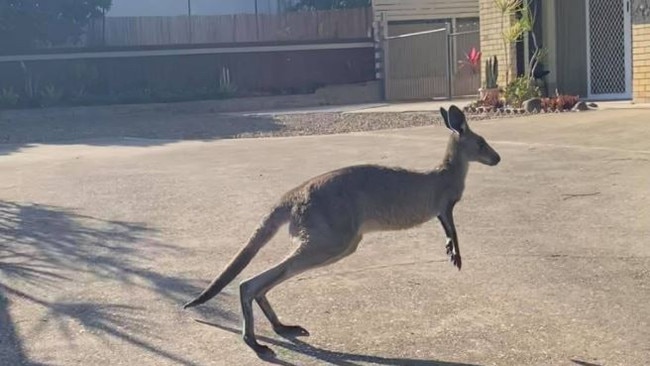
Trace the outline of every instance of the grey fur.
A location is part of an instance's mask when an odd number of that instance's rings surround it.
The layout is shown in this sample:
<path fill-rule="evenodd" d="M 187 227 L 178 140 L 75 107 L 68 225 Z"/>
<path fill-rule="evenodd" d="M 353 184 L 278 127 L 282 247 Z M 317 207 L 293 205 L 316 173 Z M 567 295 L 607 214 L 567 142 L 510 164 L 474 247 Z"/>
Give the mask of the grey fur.
<path fill-rule="evenodd" d="M 224 270 L 197 298 L 186 304 L 184 308 L 200 305 L 215 296 L 245 268 L 256 254 L 273 236 L 281 226 L 288 222 L 290 236 L 298 248 L 280 263 L 260 274 L 240 283 L 240 293 L 243 316 L 243 340 L 255 351 L 262 354 L 273 353 L 268 347 L 258 343 L 254 333 L 252 302 L 256 301 L 277 332 L 307 335 L 307 331 L 298 326 L 288 326 L 281 323 L 266 298 L 266 293 L 282 282 L 305 271 L 333 263 L 353 253 L 366 232 L 410 229 L 437 217 L 447 236 L 446 250 L 453 264 L 460 270 L 462 265 L 457 236 L 453 218 L 453 209 L 463 194 L 469 163 L 474 161 L 493 166 L 500 162 L 500 156 L 483 138 L 470 130 L 464 115 L 455 105 L 448 110 L 440 109 L 445 124 L 452 132 L 443 162 L 431 171 L 423 172 L 373 165 L 352 166 L 328 172 L 310 179 L 284 194 L 278 203 L 264 219 L 246 244 Z"/>

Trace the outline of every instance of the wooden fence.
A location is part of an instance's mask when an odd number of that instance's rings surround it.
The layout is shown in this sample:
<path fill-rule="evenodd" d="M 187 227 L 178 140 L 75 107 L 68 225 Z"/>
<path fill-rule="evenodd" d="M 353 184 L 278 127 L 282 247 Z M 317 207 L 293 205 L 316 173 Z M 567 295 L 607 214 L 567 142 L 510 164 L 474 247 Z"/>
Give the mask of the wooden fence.
<path fill-rule="evenodd" d="M 220 43 L 263 42 L 338 40 L 368 38 L 372 37 L 372 11 L 369 7 L 343 10 L 296 12 L 280 14 L 246 14 L 203 16 L 145 17 L 109 17 L 94 21 L 88 29 L 84 46 L 139 46 Z"/>

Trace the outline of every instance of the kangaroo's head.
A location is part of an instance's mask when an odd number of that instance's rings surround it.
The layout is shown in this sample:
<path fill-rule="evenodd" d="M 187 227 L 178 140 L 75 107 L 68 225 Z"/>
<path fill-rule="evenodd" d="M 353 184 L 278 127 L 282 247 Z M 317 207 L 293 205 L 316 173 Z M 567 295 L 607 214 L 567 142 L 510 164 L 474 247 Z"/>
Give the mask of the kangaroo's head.
<path fill-rule="evenodd" d="M 444 120 L 445 125 L 456 135 L 452 137 L 456 143 L 456 153 L 459 154 L 468 161 L 475 161 L 486 165 L 493 166 L 497 165 L 501 159 L 499 155 L 486 141 L 483 137 L 470 130 L 464 113 L 453 104 L 448 111 L 441 107 L 440 112 Z"/>

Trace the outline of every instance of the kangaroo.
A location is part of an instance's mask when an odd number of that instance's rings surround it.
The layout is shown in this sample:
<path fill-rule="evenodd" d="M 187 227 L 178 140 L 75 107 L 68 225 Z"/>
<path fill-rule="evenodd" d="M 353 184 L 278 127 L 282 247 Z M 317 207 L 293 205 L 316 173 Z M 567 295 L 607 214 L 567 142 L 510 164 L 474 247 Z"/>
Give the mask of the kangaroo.
<path fill-rule="evenodd" d="M 453 209 L 462 196 L 470 162 L 478 162 L 490 166 L 496 166 L 501 159 L 498 153 L 480 136 L 470 130 L 463 112 L 453 104 L 449 109 L 439 108 L 446 127 L 452 131 L 445 157 L 439 166 L 427 173 L 375 165 L 363 165 L 351 166 L 328 172 L 310 179 L 284 194 L 276 205 L 263 219 L 246 244 L 236 255 L 221 274 L 197 297 L 184 305 L 184 309 L 202 304 L 215 296 L 244 269 L 258 252 L 276 233 L 281 226 L 288 222 L 290 236 L 298 248 L 280 263 L 240 284 L 240 298 L 243 317 L 243 341 L 260 356 L 275 354 L 270 348 L 257 342 L 255 334 L 252 304 L 255 299 L 276 333 L 287 336 L 310 335 L 305 329 L 296 325 L 286 325 L 281 322 L 265 296 L 270 290 L 284 281 L 308 270 L 334 263 L 355 252 L 364 234 L 379 231 L 410 229 L 437 217 L 447 237 L 446 252 L 454 266 L 460 270 L 462 265 L 458 240 L 453 217 Z"/>

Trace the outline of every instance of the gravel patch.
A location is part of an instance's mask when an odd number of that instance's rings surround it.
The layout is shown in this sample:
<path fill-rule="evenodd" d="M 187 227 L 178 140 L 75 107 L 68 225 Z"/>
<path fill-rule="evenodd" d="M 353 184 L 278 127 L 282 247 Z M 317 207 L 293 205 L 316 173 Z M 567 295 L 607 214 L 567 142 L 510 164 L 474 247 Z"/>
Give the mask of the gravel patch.
<path fill-rule="evenodd" d="M 337 134 L 355 132 L 402 128 L 441 124 L 442 120 L 438 115 L 434 116 L 430 113 L 359 113 L 352 114 L 330 113 L 315 113 L 307 114 L 278 115 L 273 118 L 280 129 L 272 131 L 257 131 L 238 134 L 237 138 L 314 135 Z"/>
<path fill-rule="evenodd" d="M 433 125 L 442 125 L 442 119 L 437 113 L 427 112 L 416 112 L 386 113 L 323 113 L 280 115 L 274 117 L 275 123 L 281 127 L 277 130 L 271 131 L 264 131 L 248 132 L 237 135 L 236 138 L 247 138 L 283 136 L 318 135 L 334 134 L 414 127 Z M 478 121 L 489 120 L 500 118 L 517 117 L 517 115 L 468 115 L 467 118 L 470 123 Z"/>
<path fill-rule="evenodd" d="M 207 140 L 231 138 L 252 138 L 282 136 L 298 136 L 332 134 L 402 128 L 441 124 L 442 121 L 438 113 L 428 112 L 379 113 L 317 113 L 265 116 L 242 116 L 203 112 L 195 113 L 188 112 L 176 113 L 164 109 L 127 113 L 77 113 L 73 111 L 59 110 L 50 111 L 44 110 L 6 112 L 0 115 L 0 144 L 48 143 L 93 139 L 106 139 L 133 138 L 171 140 Z M 470 121 L 510 117 L 489 115 L 469 115 Z"/>

